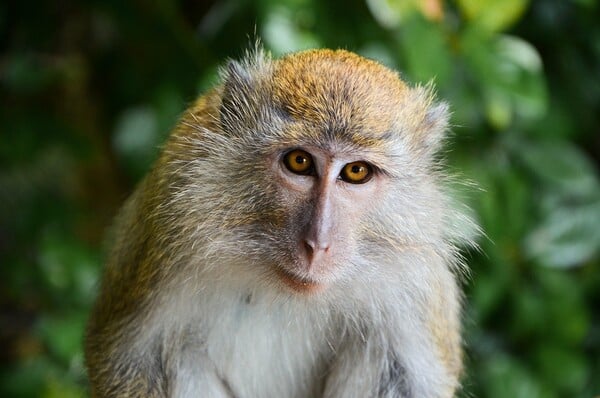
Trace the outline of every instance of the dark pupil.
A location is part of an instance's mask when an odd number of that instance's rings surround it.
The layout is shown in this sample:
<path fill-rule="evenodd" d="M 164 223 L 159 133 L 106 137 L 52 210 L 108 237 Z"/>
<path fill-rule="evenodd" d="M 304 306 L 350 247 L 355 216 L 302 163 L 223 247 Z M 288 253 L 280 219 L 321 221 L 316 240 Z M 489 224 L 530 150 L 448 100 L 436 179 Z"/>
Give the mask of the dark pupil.
<path fill-rule="evenodd" d="M 358 165 L 354 165 L 353 167 L 352 165 L 351 172 L 355 174 L 356 174 L 360 173 L 362 168 Z"/>
<path fill-rule="evenodd" d="M 305 163 L 307 159 L 304 157 L 300 155 L 299 155 L 297 156 L 296 156 L 295 160 L 297 164 L 301 165 Z"/>

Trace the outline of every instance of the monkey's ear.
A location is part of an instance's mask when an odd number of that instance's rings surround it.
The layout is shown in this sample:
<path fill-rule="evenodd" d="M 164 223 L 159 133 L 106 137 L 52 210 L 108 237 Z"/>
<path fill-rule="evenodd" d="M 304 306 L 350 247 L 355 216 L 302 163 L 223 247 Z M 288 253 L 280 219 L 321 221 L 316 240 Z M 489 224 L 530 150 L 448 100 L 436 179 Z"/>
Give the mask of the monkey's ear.
<path fill-rule="evenodd" d="M 412 132 L 409 136 L 415 149 L 428 156 L 433 156 L 439 151 L 443 144 L 448 128 L 448 123 L 450 115 L 449 106 L 445 103 L 436 101 L 433 86 L 431 84 L 411 89 L 411 94 L 407 96 L 407 102 L 402 112 L 407 117 L 403 120 L 408 120 L 412 121 L 410 128 Z"/>
<path fill-rule="evenodd" d="M 432 102 L 427 109 L 423 122 L 423 126 L 425 130 L 423 133 L 422 144 L 425 150 L 431 154 L 437 153 L 442 146 L 447 135 L 450 113 L 448 104 L 444 102 Z"/>
<path fill-rule="evenodd" d="M 253 50 L 247 52 L 245 57 L 240 61 L 230 61 L 220 72 L 223 83 L 223 91 L 220 112 L 220 116 L 222 127 L 229 132 L 242 132 L 244 127 L 250 126 L 257 121 L 261 104 L 264 100 L 265 94 L 264 82 L 271 72 L 272 59 L 258 44 Z"/>

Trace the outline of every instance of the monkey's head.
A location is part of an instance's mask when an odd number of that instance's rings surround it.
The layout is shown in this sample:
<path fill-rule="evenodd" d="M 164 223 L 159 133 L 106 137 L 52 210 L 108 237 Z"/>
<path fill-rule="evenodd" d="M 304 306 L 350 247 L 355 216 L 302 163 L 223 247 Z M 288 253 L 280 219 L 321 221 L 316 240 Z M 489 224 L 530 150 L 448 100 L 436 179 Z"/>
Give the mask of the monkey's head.
<path fill-rule="evenodd" d="M 161 221 L 170 224 L 173 234 L 179 234 L 205 259 L 211 259 L 215 269 L 222 263 L 239 264 L 239 275 L 250 275 L 282 288 L 298 292 L 317 292 L 366 275 L 385 277 L 385 267 L 403 267 L 398 257 L 425 250 L 443 250 L 447 235 L 446 204 L 439 187 L 435 156 L 447 125 L 447 106 L 434 102 L 432 91 L 429 87 L 408 87 L 397 74 L 378 63 L 346 51 L 315 50 L 293 54 L 274 61 L 258 51 L 240 62 L 231 62 L 222 72 L 222 85 L 198 101 L 185 116 L 168 143 L 161 162 L 169 172 L 161 178 L 167 197 Z"/>

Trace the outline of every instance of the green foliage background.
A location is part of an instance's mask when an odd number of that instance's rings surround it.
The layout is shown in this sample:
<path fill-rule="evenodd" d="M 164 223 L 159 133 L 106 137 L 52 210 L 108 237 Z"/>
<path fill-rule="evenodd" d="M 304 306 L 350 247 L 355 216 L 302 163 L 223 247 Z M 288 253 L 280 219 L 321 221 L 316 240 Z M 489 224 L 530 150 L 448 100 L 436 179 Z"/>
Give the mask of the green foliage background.
<path fill-rule="evenodd" d="M 399 0 L 119 1 L 115 0 L 43 1 L 0 3 L 0 345 L 0 397 L 77 397 L 87 395 L 81 345 L 83 329 L 101 265 L 103 234 L 116 210 L 148 167 L 178 116 L 195 96 L 215 82 L 217 68 L 229 57 L 239 57 L 256 34 L 275 55 L 310 47 L 343 47 L 377 59 L 398 70 L 411 82 L 435 81 L 440 94 L 453 108 L 453 136 L 447 151 L 448 164 L 460 180 L 471 181 L 470 187 L 457 187 L 457 195 L 471 207 L 486 236 L 479 239 L 481 251 L 466 253 L 472 272 L 466 283 L 465 335 L 468 367 L 462 397 L 591 397 L 600 394 L 600 84 L 600 2 L 593 0 Z"/>

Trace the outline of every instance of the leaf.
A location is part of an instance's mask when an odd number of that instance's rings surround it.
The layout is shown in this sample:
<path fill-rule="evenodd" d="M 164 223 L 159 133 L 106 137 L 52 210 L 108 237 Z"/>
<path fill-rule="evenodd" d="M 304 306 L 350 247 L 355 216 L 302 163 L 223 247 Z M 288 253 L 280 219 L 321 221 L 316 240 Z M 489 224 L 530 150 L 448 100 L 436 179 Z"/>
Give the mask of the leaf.
<path fill-rule="evenodd" d="M 515 398 L 538 398 L 547 397 L 542 388 L 538 380 L 517 361 L 508 356 L 499 354 L 492 356 L 485 361 L 480 368 L 480 371 L 484 377 L 486 397 L 493 398 L 504 398 L 508 397 Z"/>
<path fill-rule="evenodd" d="M 528 236 L 525 241 L 525 251 L 529 257 L 537 259 L 541 264 L 554 267 L 571 267 L 583 264 L 597 255 L 600 251 L 600 195 L 596 202 L 581 206 L 559 206 L 550 210 L 544 219 Z"/>
<path fill-rule="evenodd" d="M 405 18 L 415 13 L 418 9 L 418 2 L 414 0 L 367 0 L 366 2 L 370 10 L 374 17 L 381 26 L 389 29 L 398 27 Z"/>
<path fill-rule="evenodd" d="M 63 380 L 56 378 L 52 378 L 46 382 L 45 390 L 41 398 L 82 398 L 86 397 L 86 395 L 83 388 L 75 383 Z"/>
<path fill-rule="evenodd" d="M 149 106 L 138 106 L 140 107 L 130 108 L 123 113 L 117 123 L 113 137 L 113 144 L 116 151 L 121 157 L 130 173 L 135 177 L 139 177 L 144 174 L 156 154 L 160 139 L 158 128 L 158 123 L 156 114 Z"/>
<path fill-rule="evenodd" d="M 458 5 L 465 16 L 471 23 L 492 32 L 502 31 L 509 27 L 521 18 L 529 3 L 529 0 L 458 0 Z"/>
<path fill-rule="evenodd" d="M 466 30 L 461 37 L 461 46 L 468 68 L 475 78 L 485 101 L 484 106 L 489 122 L 499 130 L 505 130 L 517 116 L 527 120 L 534 120 L 544 115 L 547 109 L 548 97 L 544 77 L 543 79 L 541 58 L 534 47 L 521 39 L 506 35 L 489 37 L 477 29 L 472 28 Z"/>
<path fill-rule="evenodd" d="M 3 61 L 2 73 L 1 80 L 10 90 L 20 94 L 28 94 L 40 91 L 48 86 L 56 79 L 58 74 L 54 68 L 43 65 L 40 59 L 37 59 L 28 53 L 10 53 Z"/>
<path fill-rule="evenodd" d="M 538 202 L 543 219 L 530 232 L 524 242 L 525 250 L 529 257 L 537 259 L 541 264 L 556 267 L 570 267 L 580 265 L 591 259 L 600 252 L 600 184 L 593 165 L 587 157 L 576 147 L 566 142 L 559 141 L 529 145 L 521 143 L 515 145 L 518 154 L 524 163 L 544 185 L 543 198 Z"/>
<path fill-rule="evenodd" d="M 300 25 L 295 17 L 295 15 L 289 8 L 277 6 L 270 8 L 266 16 L 262 31 L 262 36 L 265 42 L 273 51 L 275 55 L 279 55 L 294 51 L 320 47 L 320 42 L 318 37 L 314 35 L 311 31 Z"/>
<path fill-rule="evenodd" d="M 44 340 L 53 353 L 65 364 L 69 364 L 76 355 L 81 353 L 82 348 L 81 343 L 83 340 L 83 332 L 85 323 L 86 315 L 82 313 L 74 313 L 67 316 L 47 316 L 42 319 L 39 326 L 40 332 Z"/>
<path fill-rule="evenodd" d="M 475 322 L 480 323 L 486 320 L 500 304 L 508 289 L 507 275 L 496 269 L 481 271 L 477 276 L 477 282 L 472 285 L 472 292 L 469 299 L 473 313 L 472 317 Z"/>
<path fill-rule="evenodd" d="M 566 394 L 573 394 L 580 392 L 581 388 L 586 382 L 588 375 L 588 365 L 582 353 L 573 350 L 565 347 L 561 347 L 554 345 L 542 345 L 536 354 L 536 361 L 544 380 L 547 380 L 554 390 L 562 392 Z"/>
<path fill-rule="evenodd" d="M 503 92 L 513 100 L 515 113 L 527 119 L 532 119 L 540 117 L 545 114 L 547 107 L 547 94 L 542 72 L 542 64 L 541 57 L 535 48 L 529 43 L 514 36 L 502 35 L 497 39 L 495 50 L 497 57 L 497 66 L 505 88 Z"/>
<path fill-rule="evenodd" d="M 71 299 L 71 305 L 90 305 L 95 291 L 99 261 L 96 254 L 76 240 L 69 239 L 50 227 L 42 238 L 38 260 L 39 268 L 52 292 L 61 303 Z"/>
<path fill-rule="evenodd" d="M 584 303 L 586 298 L 578 280 L 574 278 L 572 274 L 557 270 L 550 270 L 540 267 L 536 267 L 536 280 L 540 282 L 537 292 L 545 302 L 544 314 L 545 319 L 543 324 L 549 329 L 542 333 L 547 345 L 560 344 L 571 348 L 580 347 L 588 335 L 590 327 L 590 314 Z"/>
<path fill-rule="evenodd" d="M 147 152 L 147 148 L 156 143 L 157 129 L 156 115 L 150 108 L 143 106 L 134 108 L 130 108 L 123 113 L 117 124 L 114 135 L 114 144 L 116 149 L 120 152 L 127 155 L 135 155 L 141 153 Z"/>
<path fill-rule="evenodd" d="M 450 80 L 453 64 L 450 52 L 446 42 L 446 37 L 440 25 L 432 23 L 426 20 L 419 14 L 414 14 L 411 18 L 407 18 L 402 25 L 400 40 L 405 57 L 407 68 L 406 72 L 416 81 L 421 82 L 435 81 L 436 85 L 443 85 Z"/>
<path fill-rule="evenodd" d="M 600 186 L 594 165 L 583 152 L 572 144 L 561 140 L 560 141 L 528 143 L 520 141 L 513 144 L 515 151 L 525 164 L 535 175 L 556 192 L 560 192 L 571 197 L 582 196 L 591 197 L 600 191 Z"/>

